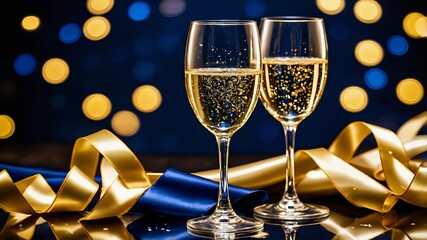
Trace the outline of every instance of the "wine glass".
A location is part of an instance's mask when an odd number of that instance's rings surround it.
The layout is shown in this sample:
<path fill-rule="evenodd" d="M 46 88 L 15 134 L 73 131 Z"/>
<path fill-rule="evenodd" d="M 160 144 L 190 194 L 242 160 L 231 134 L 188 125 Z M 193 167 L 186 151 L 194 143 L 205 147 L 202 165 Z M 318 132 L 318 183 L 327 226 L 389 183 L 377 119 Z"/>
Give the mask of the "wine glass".
<path fill-rule="evenodd" d="M 299 199 L 295 188 L 294 169 L 294 159 L 295 137 L 298 124 L 312 113 L 316 107 L 322 95 L 326 83 L 328 62 L 327 42 L 323 20 L 319 18 L 307 17 L 267 17 L 261 19 L 260 31 L 261 43 L 261 51 L 263 66 L 263 80 L 261 88 L 261 100 L 264 106 L 271 115 L 283 125 L 285 137 L 287 165 L 284 195 L 278 203 L 261 205 L 254 209 L 255 216 L 262 219 L 274 219 L 304 222 L 327 218 L 329 214 L 329 208 L 322 206 L 305 204 Z"/>
<path fill-rule="evenodd" d="M 256 22 L 248 20 L 207 20 L 203 21 L 193 21 L 190 25 L 187 41 L 185 61 L 185 83 L 187 96 L 191 106 L 197 118 L 204 127 L 214 134 L 217 142 L 219 155 L 219 171 L 220 175 L 218 201 L 216 208 L 212 215 L 189 220 L 186 227 L 191 233 L 204 236 L 213 236 L 219 233 L 229 233 L 235 236 L 246 236 L 260 233 L 263 229 L 263 221 L 239 216 L 234 212 L 230 203 L 227 178 L 229 142 L 233 134 L 244 125 L 253 111 L 259 96 L 262 69 L 261 68 L 260 41 Z"/>

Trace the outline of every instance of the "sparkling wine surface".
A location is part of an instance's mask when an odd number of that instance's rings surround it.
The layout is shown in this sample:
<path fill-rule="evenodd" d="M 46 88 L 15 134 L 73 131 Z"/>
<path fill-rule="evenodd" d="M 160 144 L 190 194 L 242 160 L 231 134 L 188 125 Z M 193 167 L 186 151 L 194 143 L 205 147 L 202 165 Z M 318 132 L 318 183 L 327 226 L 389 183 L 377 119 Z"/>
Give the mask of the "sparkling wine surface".
<path fill-rule="evenodd" d="M 216 135 L 231 135 L 241 127 L 247 120 L 255 107 L 258 97 L 260 85 L 261 71 L 257 70 L 249 69 L 231 68 L 227 69 L 217 68 L 204 68 L 185 72 L 186 84 L 186 92 L 192 108 L 200 122 L 210 131 Z"/>
<path fill-rule="evenodd" d="M 273 117 L 281 122 L 285 122 L 289 123 L 294 122 L 298 123 L 312 113 L 320 100 L 326 83 L 328 63 L 326 59 L 312 58 L 267 58 L 263 60 L 263 80 L 261 90 L 261 99 L 264 106 Z"/>

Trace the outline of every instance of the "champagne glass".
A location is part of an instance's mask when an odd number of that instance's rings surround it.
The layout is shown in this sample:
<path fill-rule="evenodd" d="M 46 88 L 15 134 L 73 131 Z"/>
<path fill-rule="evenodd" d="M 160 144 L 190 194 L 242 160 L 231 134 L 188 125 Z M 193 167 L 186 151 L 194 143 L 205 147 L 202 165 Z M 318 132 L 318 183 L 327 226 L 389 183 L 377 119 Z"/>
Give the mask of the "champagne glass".
<path fill-rule="evenodd" d="M 328 62 L 327 57 L 327 42 L 323 20 L 319 18 L 305 17 L 267 17 L 261 19 L 260 34 L 262 47 L 261 51 L 263 66 L 263 80 L 261 88 L 261 100 L 264 106 L 271 115 L 283 125 L 285 137 L 287 162 L 285 188 L 284 195 L 278 203 L 261 205 L 254 209 L 255 216 L 262 219 L 271 219 L 295 221 L 312 221 L 328 217 L 330 209 L 322 206 L 305 204 L 299 199 L 295 188 L 294 169 L 294 159 L 295 137 L 298 124 L 312 113 L 316 107 L 322 95 L 326 83 Z"/>
<path fill-rule="evenodd" d="M 186 227 L 191 233 L 204 236 L 213 236 L 219 233 L 229 233 L 236 237 L 257 234 L 263 231 L 263 221 L 239 216 L 234 212 L 230 203 L 227 178 L 229 142 L 233 134 L 244 125 L 253 111 L 259 96 L 262 69 L 261 68 L 260 41 L 256 22 L 248 20 L 209 20 L 204 21 L 193 21 L 190 26 L 187 41 L 185 61 L 185 83 L 187 96 L 198 121 L 215 136 L 217 142 L 219 155 L 219 171 L 220 175 L 218 201 L 216 208 L 212 215 L 189 220 Z"/>

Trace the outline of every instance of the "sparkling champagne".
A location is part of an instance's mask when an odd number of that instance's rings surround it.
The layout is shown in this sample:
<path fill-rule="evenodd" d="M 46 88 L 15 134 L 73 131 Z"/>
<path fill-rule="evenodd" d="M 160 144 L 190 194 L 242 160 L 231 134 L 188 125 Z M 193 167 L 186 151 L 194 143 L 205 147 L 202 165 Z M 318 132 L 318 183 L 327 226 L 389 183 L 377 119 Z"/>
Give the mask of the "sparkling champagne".
<path fill-rule="evenodd" d="M 321 98 L 327 77 L 327 71 L 328 63 L 326 59 L 312 58 L 268 58 L 263 60 L 263 81 L 261 89 L 261 100 L 265 107 L 274 118 L 280 121 L 297 123 L 301 121 L 313 112 L 318 103 Z"/>
<path fill-rule="evenodd" d="M 198 119 L 208 130 L 214 134 L 232 135 L 236 131 L 247 121 L 255 106 L 258 98 L 261 75 L 261 71 L 250 69 L 237 69 L 231 68 L 227 69 L 213 68 L 204 68 L 185 72 L 187 95 L 192 108 Z"/>

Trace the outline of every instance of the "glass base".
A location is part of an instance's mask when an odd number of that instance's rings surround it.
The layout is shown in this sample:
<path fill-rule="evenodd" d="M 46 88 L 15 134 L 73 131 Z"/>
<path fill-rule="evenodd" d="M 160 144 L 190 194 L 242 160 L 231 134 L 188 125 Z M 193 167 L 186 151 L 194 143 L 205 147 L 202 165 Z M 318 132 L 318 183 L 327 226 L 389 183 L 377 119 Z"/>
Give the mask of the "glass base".
<path fill-rule="evenodd" d="M 254 208 L 254 216 L 269 223 L 292 223 L 296 224 L 313 223 L 322 221 L 329 216 L 329 209 L 324 206 L 312 204 L 303 204 L 303 206 L 299 208 L 291 209 L 286 209 L 282 207 L 277 203 L 273 204 L 265 204 Z"/>
<path fill-rule="evenodd" d="M 194 235 L 206 237 L 210 237 L 222 239 L 232 239 L 240 237 L 248 237 L 257 235 L 263 233 L 263 227 L 264 225 L 262 221 L 256 219 L 243 217 L 239 217 L 239 221 L 233 221 L 231 224 L 230 222 L 212 221 L 211 217 L 207 216 L 208 217 L 202 217 L 191 219 L 187 221 L 187 228 L 188 232 Z"/>

